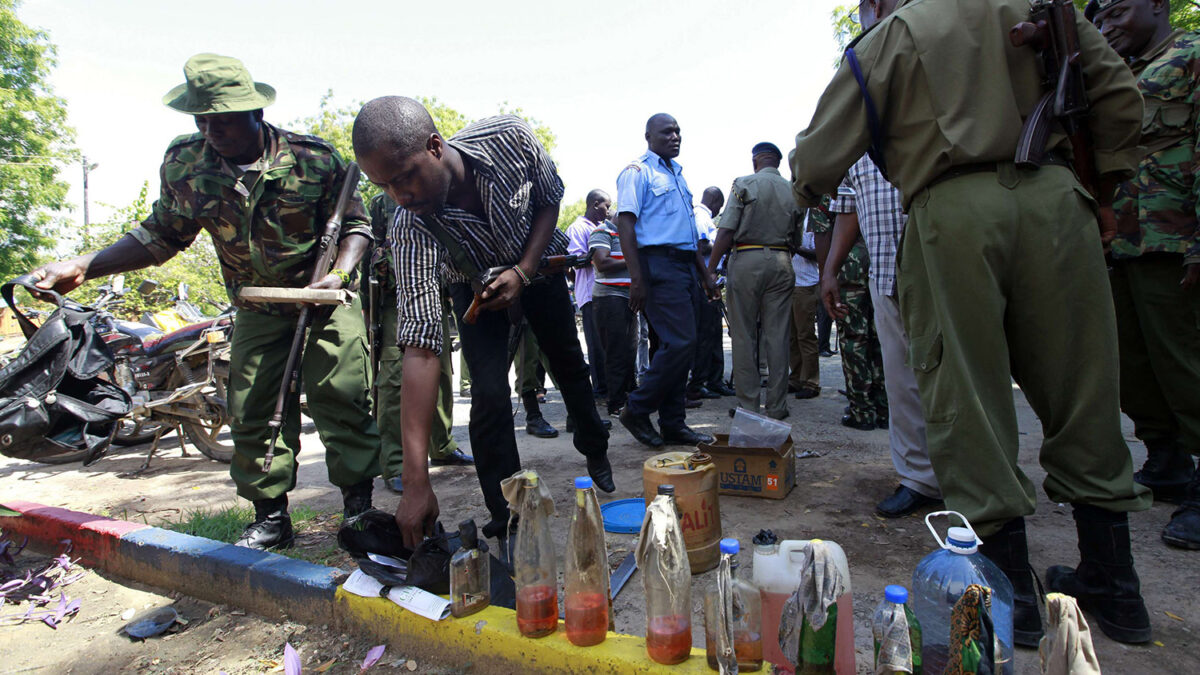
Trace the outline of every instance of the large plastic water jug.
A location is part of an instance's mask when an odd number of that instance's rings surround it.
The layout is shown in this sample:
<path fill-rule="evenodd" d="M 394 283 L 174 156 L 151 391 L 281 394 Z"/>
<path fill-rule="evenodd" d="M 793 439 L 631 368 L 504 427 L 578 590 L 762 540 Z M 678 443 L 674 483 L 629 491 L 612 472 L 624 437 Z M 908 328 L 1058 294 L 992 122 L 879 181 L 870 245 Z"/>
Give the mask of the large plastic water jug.
<path fill-rule="evenodd" d="M 762 601 L 763 658 L 777 666 L 777 672 L 794 673 L 793 659 L 786 658 L 778 643 L 780 617 L 784 604 L 801 582 L 803 549 L 810 544 L 810 540 L 787 540 L 775 543 L 773 535 L 766 539 L 761 537 L 765 532 L 755 539 L 752 580 L 760 590 Z M 836 558 L 836 563 L 845 583 L 845 593 L 838 598 L 836 624 L 837 632 L 834 663 L 837 675 L 852 675 L 856 674 L 855 661 L 853 605 L 848 564 L 844 551 L 836 543 L 825 540 Z"/>
<path fill-rule="evenodd" d="M 1012 621 L 1013 589 L 1006 575 L 978 550 L 979 539 L 963 515 L 953 511 L 929 513 L 924 521 L 941 548 L 927 556 L 918 564 L 913 575 L 910 605 L 922 628 L 922 665 L 926 673 L 943 673 L 948 659 L 952 610 L 969 585 L 978 584 L 991 589 L 991 616 L 996 637 L 1000 644 L 1000 661 L 997 665 L 999 672 L 1009 675 L 1013 674 L 1013 626 Z M 957 516 L 965 527 L 949 527 L 945 541 L 940 537 L 930 521 L 934 516 Z"/>

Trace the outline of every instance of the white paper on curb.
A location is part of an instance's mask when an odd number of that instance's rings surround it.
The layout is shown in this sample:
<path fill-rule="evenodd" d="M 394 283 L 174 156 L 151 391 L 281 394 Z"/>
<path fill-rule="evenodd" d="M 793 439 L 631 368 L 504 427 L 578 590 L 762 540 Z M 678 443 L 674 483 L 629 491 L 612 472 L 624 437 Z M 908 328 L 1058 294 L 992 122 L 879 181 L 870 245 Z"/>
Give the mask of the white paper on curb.
<path fill-rule="evenodd" d="M 431 620 L 440 621 L 450 616 L 450 601 L 413 586 L 399 586 L 390 588 L 386 597 L 399 606 Z M 355 570 L 342 586 L 347 592 L 364 597 L 381 597 L 382 584 L 360 570 Z"/>

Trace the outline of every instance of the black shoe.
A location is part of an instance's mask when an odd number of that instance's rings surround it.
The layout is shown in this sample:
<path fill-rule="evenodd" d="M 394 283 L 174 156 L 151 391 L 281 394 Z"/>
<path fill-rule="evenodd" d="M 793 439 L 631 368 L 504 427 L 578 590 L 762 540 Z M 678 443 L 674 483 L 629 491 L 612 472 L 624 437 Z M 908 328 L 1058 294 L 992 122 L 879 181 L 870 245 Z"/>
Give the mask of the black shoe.
<path fill-rule="evenodd" d="M 607 409 L 607 415 L 610 417 L 615 417 L 619 416 L 623 409 L 623 406 L 615 408 L 611 407 Z M 611 429 L 611 421 L 609 421 L 610 427 Z"/>
<path fill-rule="evenodd" d="M 888 416 L 877 416 L 876 421 L 876 427 L 879 429 L 888 429 L 890 422 Z"/>
<path fill-rule="evenodd" d="M 1166 544 L 1174 547 L 1192 550 L 1200 549 L 1200 472 L 1197 472 L 1187 487 L 1186 496 L 1180 508 L 1174 512 L 1171 519 L 1162 532 L 1161 537 Z"/>
<path fill-rule="evenodd" d="M 1038 591 L 1034 574 L 1028 559 L 1028 549 L 1024 519 L 1019 517 L 1011 520 L 996 534 L 983 538 L 979 551 L 999 567 L 1009 579 L 1014 591 L 1013 619 L 1014 641 L 1017 646 L 1037 648 L 1043 635 L 1042 623 L 1038 605 Z"/>
<path fill-rule="evenodd" d="M 574 433 L 577 429 L 576 425 L 572 416 L 568 415 L 565 426 L 566 433 Z M 606 431 L 611 430 L 612 426 L 612 421 L 602 418 L 600 421 L 601 425 Z"/>
<path fill-rule="evenodd" d="M 711 390 L 708 388 L 703 386 L 699 388 L 698 392 L 701 398 L 708 399 L 718 399 L 722 397 L 721 394 Z"/>
<path fill-rule="evenodd" d="M 697 446 L 702 443 L 711 444 L 716 441 L 713 437 L 707 434 L 696 432 L 685 425 L 677 429 L 668 430 L 664 430 L 662 434 L 662 439 L 665 445 L 670 445 Z"/>
<path fill-rule="evenodd" d="M 1141 470 L 1134 473 L 1134 480 L 1152 490 L 1156 500 L 1178 503 L 1183 496 L 1194 473 L 1193 461 L 1190 455 L 1180 450 L 1177 444 L 1170 442 L 1146 442 L 1147 458 Z"/>
<path fill-rule="evenodd" d="M 835 354 L 828 349 L 823 349 L 819 351 L 819 357 L 831 357 Z"/>
<path fill-rule="evenodd" d="M 697 401 L 701 400 L 703 397 L 700 389 L 688 389 L 685 394 L 687 402 Z"/>
<path fill-rule="evenodd" d="M 466 454 L 460 448 L 456 448 L 450 453 L 438 458 L 431 458 L 430 464 L 436 466 L 465 466 L 474 464 L 473 456 Z"/>
<path fill-rule="evenodd" d="M 369 479 L 349 487 L 341 488 L 344 506 L 343 516 L 345 521 L 350 521 L 372 508 L 373 479 Z"/>
<path fill-rule="evenodd" d="M 863 431 L 874 430 L 876 427 L 875 423 L 868 421 L 862 421 L 855 419 L 851 414 L 845 414 L 841 420 L 841 424 L 844 426 Z"/>
<path fill-rule="evenodd" d="M 820 390 L 816 388 L 806 387 L 802 387 L 795 393 L 794 398 L 799 399 L 808 399 L 817 398 L 820 394 Z"/>
<path fill-rule="evenodd" d="M 255 519 L 243 532 L 240 538 L 235 542 L 235 546 L 267 551 L 291 548 L 294 544 L 294 533 L 292 523 L 287 511 L 287 498 L 285 494 L 282 498 L 255 500 Z"/>
<path fill-rule="evenodd" d="M 397 476 L 383 480 L 386 489 L 394 494 L 401 495 L 403 494 L 403 484 L 401 476 Z"/>
<path fill-rule="evenodd" d="M 903 485 L 899 485 L 893 494 L 877 504 L 874 511 L 879 515 L 886 518 L 900 518 L 909 515 L 922 508 L 943 503 L 941 499 L 926 496 Z"/>
<path fill-rule="evenodd" d="M 712 392 L 718 394 L 722 397 L 736 396 L 736 391 L 732 388 L 722 382 L 720 382 L 713 385 L 707 385 L 707 389 Z"/>
<path fill-rule="evenodd" d="M 471 387 L 461 387 L 459 394 L 460 397 L 469 398 L 471 397 Z"/>
<path fill-rule="evenodd" d="M 1127 513 L 1115 513 L 1091 505 L 1075 504 L 1073 515 L 1075 520 L 1081 561 L 1077 567 L 1055 566 L 1049 568 L 1045 576 L 1047 589 L 1073 596 L 1084 611 L 1093 614 L 1103 633 L 1117 642 L 1136 644 L 1149 642 L 1152 636 L 1150 620 L 1140 591 L 1140 583 L 1134 567 L 1130 544 Z"/>
<path fill-rule="evenodd" d="M 534 417 L 527 417 L 526 430 L 527 434 L 542 438 L 556 438 L 560 433 L 548 423 L 541 415 Z"/>
<path fill-rule="evenodd" d="M 633 414 L 627 406 L 620 414 L 619 420 L 637 441 L 652 448 L 661 448 L 664 444 L 664 440 L 655 429 L 647 414 Z"/>
<path fill-rule="evenodd" d="M 587 458 L 588 475 L 592 478 L 595 486 L 600 490 L 606 493 L 612 493 L 616 490 L 613 479 L 611 466 L 606 455 Z"/>

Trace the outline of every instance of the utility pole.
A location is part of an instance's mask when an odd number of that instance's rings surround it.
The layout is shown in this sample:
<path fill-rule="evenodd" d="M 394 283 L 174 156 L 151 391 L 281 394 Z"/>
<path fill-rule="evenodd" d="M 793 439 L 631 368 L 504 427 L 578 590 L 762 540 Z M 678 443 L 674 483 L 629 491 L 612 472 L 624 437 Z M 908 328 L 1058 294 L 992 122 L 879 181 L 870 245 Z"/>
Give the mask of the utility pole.
<path fill-rule="evenodd" d="M 83 180 L 82 186 L 83 192 L 83 224 L 82 233 L 84 248 L 86 249 L 90 245 L 89 228 L 89 213 L 88 182 L 89 172 L 97 168 L 99 164 L 95 163 L 89 164 L 88 160 L 86 156 L 81 157 L 82 164 Z"/>

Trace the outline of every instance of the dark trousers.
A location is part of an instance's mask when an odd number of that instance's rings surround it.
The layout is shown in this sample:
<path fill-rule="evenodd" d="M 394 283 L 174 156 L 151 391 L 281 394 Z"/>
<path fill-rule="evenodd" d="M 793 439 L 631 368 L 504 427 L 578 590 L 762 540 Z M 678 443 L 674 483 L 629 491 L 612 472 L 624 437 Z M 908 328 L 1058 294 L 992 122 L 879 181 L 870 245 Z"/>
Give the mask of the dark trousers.
<path fill-rule="evenodd" d="M 596 297 L 586 306 L 595 308 L 593 314 L 600 343 L 605 355 L 604 382 L 607 388 L 607 405 L 610 413 L 624 406 L 635 384 L 635 365 L 637 326 L 634 313 L 630 310 L 627 298 L 616 296 Z"/>
<path fill-rule="evenodd" d="M 605 370 L 606 353 L 597 330 L 595 311 L 595 299 L 581 306 L 582 324 L 587 353 L 590 377 L 595 392 L 602 395 L 606 393 L 607 389 Z"/>
<path fill-rule="evenodd" d="M 685 394 L 688 372 L 695 356 L 700 308 L 702 298 L 694 262 L 684 261 L 682 251 L 642 250 L 640 259 L 646 292 L 645 315 L 658 340 L 658 347 L 653 353 L 650 364 L 638 387 L 629 397 L 628 408 L 632 414 L 649 414 L 658 410 L 660 427 L 664 430 L 675 430 L 685 426 Z"/>
<path fill-rule="evenodd" d="M 510 321 L 506 311 L 481 312 L 475 325 L 467 324 L 462 318 L 473 297 L 470 285 L 459 283 L 450 286 L 449 292 L 459 327 L 463 355 L 468 364 L 472 378 L 469 432 L 478 477 L 487 507 L 494 520 L 507 520 L 508 509 L 499 483 L 521 468 L 514 430 L 508 373 L 511 363 L 508 353 Z M 557 275 L 524 289 L 520 301 L 529 330 L 533 332 L 561 392 L 568 412 L 575 420 L 577 430 L 573 438 L 576 449 L 585 456 L 603 456 L 608 450 L 608 432 L 603 427 L 594 402 L 588 371 L 575 329 L 574 311 L 563 276 Z"/>
<path fill-rule="evenodd" d="M 697 390 L 703 386 L 713 385 L 723 377 L 723 353 L 721 349 L 721 317 L 720 308 L 717 303 L 702 300 L 699 311 L 696 354 L 688 387 L 692 390 Z"/>
<path fill-rule="evenodd" d="M 832 323 L 832 318 L 826 311 L 824 307 L 824 303 L 818 298 L 816 315 L 818 350 L 826 352 L 832 351 L 830 342 Z"/>

